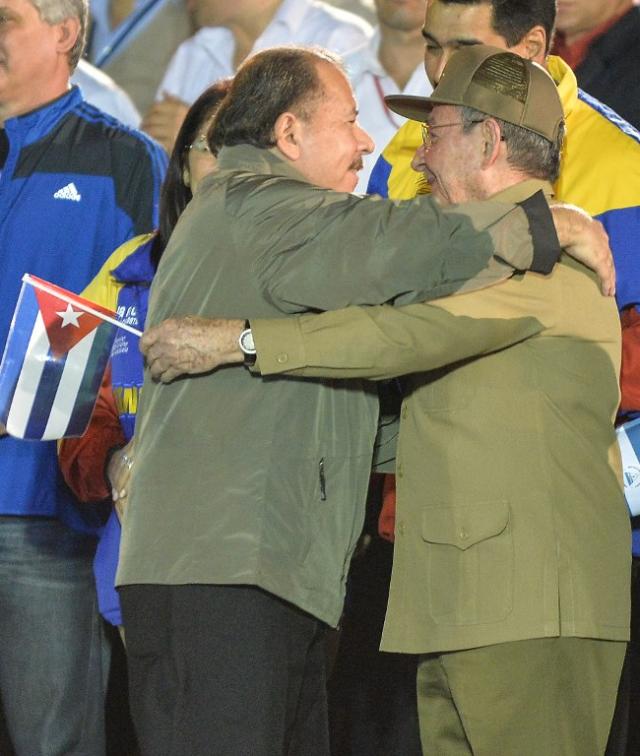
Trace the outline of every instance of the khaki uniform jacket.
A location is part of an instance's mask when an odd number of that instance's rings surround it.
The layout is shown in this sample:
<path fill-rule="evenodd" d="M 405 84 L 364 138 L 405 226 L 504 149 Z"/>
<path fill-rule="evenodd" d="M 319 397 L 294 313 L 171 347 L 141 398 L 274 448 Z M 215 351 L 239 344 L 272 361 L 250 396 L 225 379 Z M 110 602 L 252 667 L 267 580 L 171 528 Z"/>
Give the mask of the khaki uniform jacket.
<path fill-rule="evenodd" d="M 335 625 L 339 618 L 351 552 L 360 532 L 377 419 L 377 398 L 362 383 L 263 379 L 235 366 L 209 374 L 187 377 L 164 386 L 145 379 L 138 415 L 136 457 L 128 512 L 124 523 L 118 583 L 195 584 L 254 584 Z M 272 152 L 249 147 L 234 147 L 221 152 L 218 172 L 206 179 L 177 225 L 152 285 L 147 323 L 153 325 L 170 316 L 275 317 L 309 308 L 324 309 L 362 302 L 384 302 L 400 296 L 404 301 L 489 283 L 504 276 L 506 267 L 490 257 L 495 244 L 507 255 L 507 238 L 515 239 L 515 264 L 525 268 L 532 260 L 531 238 L 523 212 L 509 203 L 484 203 L 443 212 L 428 198 L 403 205 L 319 190 L 307 183 Z"/>
<path fill-rule="evenodd" d="M 619 325 L 615 302 L 601 296 L 593 276 L 572 260 L 557 266 L 547 279 L 530 272 L 485 290 L 402 308 L 356 308 L 280 322 L 251 321 L 262 374 L 292 370 L 296 375 L 380 379 L 406 374 L 406 395 L 402 406 L 397 465 L 397 521 L 392 582 L 382 646 L 384 650 L 425 653 L 558 635 L 625 640 L 629 633 L 629 519 L 622 493 L 613 419 L 618 405 Z M 531 190 L 525 183 L 501 195 L 512 200 Z"/>

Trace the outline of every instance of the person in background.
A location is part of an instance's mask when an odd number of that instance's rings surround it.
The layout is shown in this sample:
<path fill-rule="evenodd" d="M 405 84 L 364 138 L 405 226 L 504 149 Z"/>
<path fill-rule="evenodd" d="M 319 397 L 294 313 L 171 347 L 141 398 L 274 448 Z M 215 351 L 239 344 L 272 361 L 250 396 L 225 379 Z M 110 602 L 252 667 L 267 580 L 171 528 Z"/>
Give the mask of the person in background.
<path fill-rule="evenodd" d="M 5 343 L 25 271 L 75 292 L 83 289 L 114 249 L 128 239 L 157 227 L 159 192 L 167 161 L 163 150 L 145 135 L 130 129 L 84 101 L 78 88 L 68 83 L 84 48 L 88 14 L 84 0 L 4 0 L 0 14 L 0 195 L 0 279 L 4 288 L 0 304 L 0 344 Z M 98 611 L 91 565 L 95 549 L 94 524 L 78 513 L 75 500 L 59 473 L 55 442 L 28 442 L 7 436 L 0 425 L 0 697 L 9 738 L 18 756 L 102 756 L 105 748 L 104 703 L 108 666 L 108 649 Z"/>
<path fill-rule="evenodd" d="M 343 57 L 359 107 L 359 122 L 374 140 L 375 150 L 364 158 L 364 164 L 355 192 L 365 193 L 371 170 L 380 152 L 405 120 L 390 110 L 385 104 L 384 97 L 389 94 L 398 93 L 426 96 L 432 89 L 425 78 L 422 65 L 424 44 L 421 33 L 425 10 L 426 0 L 409 0 L 401 4 L 393 0 L 375 0 L 377 23 L 373 35 L 365 45 Z"/>
<path fill-rule="evenodd" d="M 142 127 L 169 151 L 188 106 L 211 82 L 230 76 L 247 56 L 259 50 L 281 44 L 319 45 L 339 54 L 345 53 L 362 45 L 371 35 L 372 29 L 362 18 L 317 0 L 191 0 L 194 19 L 198 32 L 180 46 L 171 60 L 158 90 L 157 101 L 144 116 Z"/>
<path fill-rule="evenodd" d="M 352 13 L 359 15 L 371 24 L 375 24 L 375 15 L 374 0 L 326 0 L 329 4 Z"/>
<path fill-rule="evenodd" d="M 66 482 L 81 503 L 96 503 L 110 497 L 115 505 L 100 537 L 94 564 L 99 609 L 105 620 L 115 626 L 122 626 L 119 598 L 114 586 L 120 539 L 120 520 L 124 515 L 129 476 L 134 457 L 133 444 L 135 421 L 143 375 L 142 358 L 134 335 L 121 329 L 114 345 L 109 371 L 105 377 L 89 427 L 83 437 L 63 439 L 59 446 L 59 463 Z M 115 251 L 83 293 L 86 298 L 116 311 L 120 319 L 139 330 L 144 328 L 151 281 L 173 229 L 203 177 L 215 169 L 216 159 L 208 148 L 206 134 L 216 110 L 229 89 L 229 82 L 222 81 L 206 89 L 189 110 L 174 146 L 161 192 L 159 228 L 156 232 L 134 237 Z"/>
<path fill-rule="evenodd" d="M 179 45 L 193 34 L 196 28 L 186 0 L 91 0 L 92 24 L 87 56 L 91 62 L 113 78 L 131 97 L 140 113 L 145 113 L 153 103 L 159 85 L 166 68 Z"/>
<path fill-rule="evenodd" d="M 71 78 L 72 83 L 80 87 L 85 100 L 101 110 L 117 119 L 122 123 L 133 128 L 138 128 L 141 120 L 140 114 L 127 93 L 120 87 L 106 74 L 85 60 L 81 59 Z"/>
<path fill-rule="evenodd" d="M 636 128 L 640 128 L 640 8 L 634 0 L 558 0 L 556 27 L 553 52 L 562 58 L 573 69 L 580 87 L 585 91 L 610 107 Z"/>

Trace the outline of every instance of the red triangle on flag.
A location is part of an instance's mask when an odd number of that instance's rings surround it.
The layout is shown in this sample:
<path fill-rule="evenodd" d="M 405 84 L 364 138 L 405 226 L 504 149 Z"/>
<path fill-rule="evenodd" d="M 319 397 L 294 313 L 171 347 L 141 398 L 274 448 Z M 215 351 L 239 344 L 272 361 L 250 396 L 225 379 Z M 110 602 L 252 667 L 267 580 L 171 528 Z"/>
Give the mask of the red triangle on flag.
<path fill-rule="evenodd" d="M 34 287 L 40 310 L 51 347 L 52 355 L 59 357 L 66 353 L 92 331 L 105 321 L 100 318 L 91 314 L 76 304 L 71 304 L 40 288 Z M 79 302 L 83 301 L 78 297 Z"/>

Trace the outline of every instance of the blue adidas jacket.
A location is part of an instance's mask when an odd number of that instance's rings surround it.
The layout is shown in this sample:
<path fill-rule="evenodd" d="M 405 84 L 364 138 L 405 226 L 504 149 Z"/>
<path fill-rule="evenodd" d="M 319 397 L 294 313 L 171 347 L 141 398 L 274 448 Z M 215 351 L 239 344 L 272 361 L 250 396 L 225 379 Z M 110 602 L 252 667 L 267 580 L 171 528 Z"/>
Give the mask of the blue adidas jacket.
<path fill-rule="evenodd" d="M 111 252 L 128 239 L 157 227 L 159 192 L 167 161 L 164 151 L 148 137 L 123 125 L 83 101 L 80 91 L 75 87 L 56 100 L 25 115 L 7 120 L 4 126 L 10 148 L 0 174 L 0 280 L 2 284 L 0 303 L 0 343 L 4 348 L 23 273 L 28 272 L 79 293 L 98 271 Z M 0 440 L 0 515 L 56 516 L 77 525 L 73 514 L 72 497 L 59 475 L 55 442 L 26 442 L 3 436 Z"/>

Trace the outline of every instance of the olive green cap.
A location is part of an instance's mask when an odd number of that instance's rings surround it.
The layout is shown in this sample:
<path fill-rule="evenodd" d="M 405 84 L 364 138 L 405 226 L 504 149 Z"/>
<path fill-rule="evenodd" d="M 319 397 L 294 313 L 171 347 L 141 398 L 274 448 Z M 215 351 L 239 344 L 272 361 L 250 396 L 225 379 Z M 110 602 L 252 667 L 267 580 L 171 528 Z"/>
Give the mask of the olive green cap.
<path fill-rule="evenodd" d="M 485 45 L 473 45 L 459 50 L 452 56 L 431 96 L 425 97 L 398 95 L 386 96 L 385 101 L 391 110 L 409 119 L 424 122 L 434 105 L 468 106 L 488 115 L 532 131 L 554 143 L 564 118 L 561 101 L 554 81 L 543 67 L 508 51 Z"/>

